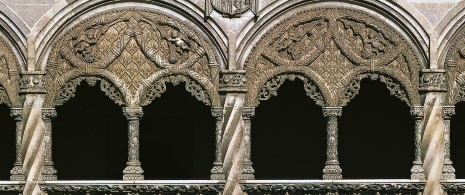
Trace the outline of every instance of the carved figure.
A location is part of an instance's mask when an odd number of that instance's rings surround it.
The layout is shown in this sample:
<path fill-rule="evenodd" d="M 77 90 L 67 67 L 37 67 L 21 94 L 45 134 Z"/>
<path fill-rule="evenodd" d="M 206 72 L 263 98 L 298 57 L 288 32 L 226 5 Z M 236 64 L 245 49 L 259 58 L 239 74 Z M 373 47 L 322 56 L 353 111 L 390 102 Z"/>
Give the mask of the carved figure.
<path fill-rule="evenodd" d="M 96 44 L 97 40 L 95 36 L 95 29 L 89 29 L 83 34 L 79 37 L 74 45 L 75 50 L 76 54 L 80 54 L 86 62 L 91 63 L 94 61 L 94 57 L 91 54 L 90 48 L 94 45 Z"/>

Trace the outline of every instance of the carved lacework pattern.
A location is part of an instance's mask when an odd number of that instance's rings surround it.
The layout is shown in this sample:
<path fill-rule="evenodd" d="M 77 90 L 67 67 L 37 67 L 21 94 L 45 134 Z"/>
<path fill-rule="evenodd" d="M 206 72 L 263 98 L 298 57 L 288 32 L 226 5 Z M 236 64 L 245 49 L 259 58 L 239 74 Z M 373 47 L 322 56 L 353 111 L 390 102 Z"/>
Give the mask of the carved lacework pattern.
<path fill-rule="evenodd" d="M 370 78 L 372 80 L 378 80 L 384 83 L 389 91 L 390 91 L 390 94 L 398 98 L 403 101 L 408 105 L 411 106 L 411 103 L 405 90 L 405 88 L 400 85 L 390 77 L 386 75 L 369 73 L 367 74 L 362 74 L 355 77 L 349 84 L 346 88 L 346 90 L 342 95 L 340 99 L 340 104 L 341 106 L 345 106 L 359 93 L 361 81 L 362 80 L 366 78 Z"/>
<path fill-rule="evenodd" d="M 123 105 L 124 103 L 123 97 L 119 91 L 114 86 L 104 79 L 95 77 L 78 77 L 74 79 L 73 79 L 66 83 L 60 91 L 59 95 L 55 101 L 56 103 L 55 107 L 56 106 L 62 105 L 69 100 L 75 96 L 76 89 L 80 84 L 85 79 L 90 86 L 95 86 L 98 80 L 99 82 L 100 80 L 100 89 L 111 99 L 118 105 Z"/>
<path fill-rule="evenodd" d="M 194 29 L 187 26 L 185 22 L 157 13 L 134 9 L 121 9 L 102 13 L 85 20 L 77 25 L 58 40 L 52 50 L 47 73 L 48 82 L 47 87 L 48 94 L 46 102 L 47 106 L 59 105 L 70 98 L 75 91 L 75 86 L 72 82 L 68 84 L 68 79 L 73 79 L 77 77 L 102 77 L 101 89 L 119 105 L 126 104 L 130 106 L 140 106 L 140 96 L 153 76 L 161 73 L 170 75 L 181 70 L 189 71 L 196 75 L 195 79 L 209 87 L 208 91 L 213 91 L 217 85 L 218 71 L 211 69 L 210 64 L 216 65 L 216 55 L 209 42 L 201 38 Z M 193 93 L 200 90 L 189 81 L 187 89 Z M 197 93 L 196 98 L 206 102 L 204 98 L 205 94 Z"/>
<path fill-rule="evenodd" d="M 258 94 L 258 99 L 256 103 L 258 105 L 260 100 L 261 101 L 267 100 L 269 99 L 273 96 L 277 96 L 277 92 L 280 86 L 287 80 L 294 81 L 296 77 L 304 82 L 304 88 L 306 92 L 307 95 L 314 100 L 317 104 L 317 105 L 324 106 L 324 101 L 322 96 L 315 85 L 312 81 L 300 75 L 290 74 L 283 74 L 285 75 L 281 75 L 274 77 L 263 85 L 263 87 L 259 89 Z"/>
<path fill-rule="evenodd" d="M 143 106 L 150 104 L 155 98 L 159 98 L 167 89 L 166 84 L 167 82 L 171 83 L 176 86 L 182 82 L 184 82 L 186 91 L 187 91 L 198 100 L 209 106 L 212 105 L 208 94 L 202 87 L 199 83 L 193 80 L 186 76 L 182 75 L 177 75 L 175 76 L 163 77 L 152 84 L 146 91 L 140 104 Z"/>
<path fill-rule="evenodd" d="M 407 101 L 409 105 L 419 105 L 420 99 L 418 94 L 420 61 L 415 52 L 406 40 L 392 27 L 370 15 L 359 10 L 354 10 L 335 6 L 333 7 L 318 8 L 306 10 L 284 20 L 266 33 L 253 48 L 244 66 L 247 71 L 248 89 L 254 89 L 265 78 L 273 77 L 272 73 L 278 73 L 287 72 L 292 73 L 303 72 L 307 75 L 311 75 L 312 80 L 319 89 L 327 106 L 339 106 L 341 94 L 350 89 L 345 89 L 346 85 L 354 89 L 349 82 L 355 79 L 359 72 L 380 73 L 394 79 L 389 80 L 388 77 L 381 77 L 382 81 L 386 83 L 395 96 Z M 403 94 L 395 88 L 403 88 Z M 248 94 L 248 97 L 253 98 L 254 94 Z M 248 100 L 249 105 L 256 104 Z"/>

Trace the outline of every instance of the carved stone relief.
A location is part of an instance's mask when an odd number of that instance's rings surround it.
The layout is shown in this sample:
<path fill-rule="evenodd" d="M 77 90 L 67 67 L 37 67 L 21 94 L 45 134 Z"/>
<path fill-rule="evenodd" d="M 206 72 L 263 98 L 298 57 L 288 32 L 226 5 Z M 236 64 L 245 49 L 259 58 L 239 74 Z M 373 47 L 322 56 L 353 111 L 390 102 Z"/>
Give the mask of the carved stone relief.
<path fill-rule="evenodd" d="M 0 36 L 0 104 L 4 103 L 11 107 L 21 107 L 21 104 L 19 96 L 19 84 L 20 80 L 19 73 L 19 65 L 15 56 L 13 52 L 4 39 Z"/>
<path fill-rule="evenodd" d="M 465 60 L 465 42 L 463 39 L 465 32 L 462 30 L 461 34 L 460 34 L 453 39 L 452 43 L 449 47 L 447 51 L 445 64 L 446 72 L 447 92 L 448 90 L 447 96 L 445 100 L 445 104 L 443 105 L 448 105 L 452 106 L 461 101 L 465 101 L 465 64 L 464 66 Z"/>
<path fill-rule="evenodd" d="M 404 101 L 409 105 L 419 105 L 418 85 L 419 81 L 418 76 L 420 68 L 420 63 L 413 50 L 402 36 L 390 26 L 375 18 L 359 11 L 336 7 L 330 7 L 323 9 L 312 9 L 297 13 L 292 17 L 286 19 L 264 35 L 253 49 L 245 65 L 247 72 L 248 85 L 249 93 L 247 97 L 246 106 L 257 106 L 264 89 L 272 92 L 271 96 L 279 85 L 280 75 L 293 74 L 298 74 L 307 79 L 306 83 L 312 83 L 310 95 L 320 106 L 344 106 L 357 93 L 361 79 L 369 77 L 373 79 L 379 79 L 386 84 L 391 93 Z"/>
<path fill-rule="evenodd" d="M 254 15 L 258 16 L 258 6 L 259 0 L 206 0 L 205 3 L 206 3 L 205 8 L 206 16 L 210 16 L 210 15 L 214 9 L 215 10 L 220 13 L 224 15 L 226 17 L 237 17 L 241 14 L 249 10 L 251 10 L 254 14 Z"/>
<path fill-rule="evenodd" d="M 86 20 L 69 31 L 58 40 L 50 56 L 47 71 L 47 96 L 44 107 L 52 107 L 62 104 L 74 95 L 76 88 L 84 79 L 91 85 L 95 85 L 96 81 L 100 81 L 100 88 L 119 105 L 135 107 L 148 104 L 165 89 L 164 82 L 171 82 L 178 83 L 182 81 L 186 83 L 186 89 L 198 99 L 208 105 L 219 105 L 219 97 L 216 92 L 219 66 L 215 65 L 217 60 L 208 41 L 204 40 L 191 28 L 181 21 L 164 15 L 143 10 L 131 9 L 127 10 L 116 10 L 103 13 Z"/>

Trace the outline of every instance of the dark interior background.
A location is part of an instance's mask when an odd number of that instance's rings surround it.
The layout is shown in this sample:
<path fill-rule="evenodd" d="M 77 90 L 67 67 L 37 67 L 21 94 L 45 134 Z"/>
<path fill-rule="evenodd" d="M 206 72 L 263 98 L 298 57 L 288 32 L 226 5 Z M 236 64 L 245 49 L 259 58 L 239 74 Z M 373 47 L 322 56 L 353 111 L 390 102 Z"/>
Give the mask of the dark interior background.
<path fill-rule="evenodd" d="M 339 121 L 339 156 L 344 179 L 358 179 L 363 178 L 370 179 L 374 178 L 393 179 L 410 179 L 410 171 L 414 157 L 414 122 L 410 114 L 410 107 L 399 99 L 391 95 L 385 84 L 378 81 L 373 81 L 369 79 L 365 79 L 361 81 L 361 87 L 360 92 L 343 110 L 342 116 Z"/>
<path fill-rule="evenodd" d="M 15 143 L 16 127 L 14 119 L 10 115 L 10 108 L 5 104 L 0 104 L 0 145 L 1 143 L 0 152 L 1 156 L 0 161 L 0 180 L 9 180 L 10 176 L 10 171 L 13 167 L 15 160 L 16 150 Z"/>
<path fill-rule="evenodd" d="M 286 81 L 277 91 L 278 95 L 260 103 L 256 110 L 256 116 L 252 119 L 251 140 L 251 157 L 255 171 L 256 179 L 321 179 L 325 160 L 326 162 L 326 121 L 323 117 L 321 108 L 309 97 L 305 93 L 303 82 L 297 78 L 295 81 Z"/>
<path fill-rule="evenodd" d="M 461 179 L 465 178 L 465 151 L 464 153 L 465 143 L 465 102 L 461 102 L 455 105 L 456 115 L 451 118 L 450 140 L 451 142 L 450 149 L 451 155 L 451 159 L 453 163 L 453 167 L 455 168 L 456 172 L 456 177 Z"/>

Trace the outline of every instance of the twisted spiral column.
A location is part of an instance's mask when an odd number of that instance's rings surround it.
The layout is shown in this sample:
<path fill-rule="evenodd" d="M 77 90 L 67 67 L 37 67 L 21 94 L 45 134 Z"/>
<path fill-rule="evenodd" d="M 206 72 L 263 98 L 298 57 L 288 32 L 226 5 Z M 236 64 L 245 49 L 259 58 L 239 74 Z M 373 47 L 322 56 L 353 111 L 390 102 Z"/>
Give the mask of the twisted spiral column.
<path fill-rule="evenodd" d="M 12 108 L 11 111 L 11 116 L 13 117 L 16 124 L 16 158 L 13 169 L 9 172 L 11 173 L 10 180 L 13 181 L 24 181 L 25 179 L 24 173 L 23 170 L 23 161 L 21 157 L 21 149 L 22 151 L 21 145 L 23 133 L 23 108 Z"/>
<path fill-rule="evenodd" d="M 323 107 L 323 114 L 327 119 L 327 160 L 325 164 L 325 168 L 323 170 L 323 180 L 338 180 L 342 179 L 342 170 L 339 165 L 338 156 L 338 123 L 337 118 L 342 115 L 342 107 Z"/>
<path fill-rule="evenodd" d="M 211 171 L 211 179 L 214 180 L 225 180 L 225 176 L 223 170 L 223 165 L 221 144 L 222 142 L 222 133 L 223 133 L 222 129 L 223 123 L 223 107 L 213 107 L 211 110 L 212 114 L 215 119 L 216 123 L 216 127 L 215 134 L 216 140 L 215 144 L 216 148 L 215 155 L 215 160 L 214 165 Z"/>
<path fill-rule="evenodd" d="M 143 180 L 144 178 L 143 174 L 144 172 L 141 167 L 141 163 L 139 159 L 139 122 L 143 115 L 142 107 L 123 107 L 123 112 L 128 121 L 128 134 L 129 138 L 128 143 L 128 158 L 127 167 L 123 171 L 123 180 Z"/>
<path fill-rule="evenodd" d="M 445 148 L 444 159 L 444 165 L 442 171 L 441 179 L 450 180 L 455 179 L 455 170 L 453 166 L 452 167 L 452 162 L 450 158 L 450 121 L 451 117 L 455 115 L 455 106 L 443 106 L 442 111 L 442 116 L 444 120 L 444 140 L 443 138 Z"/>

